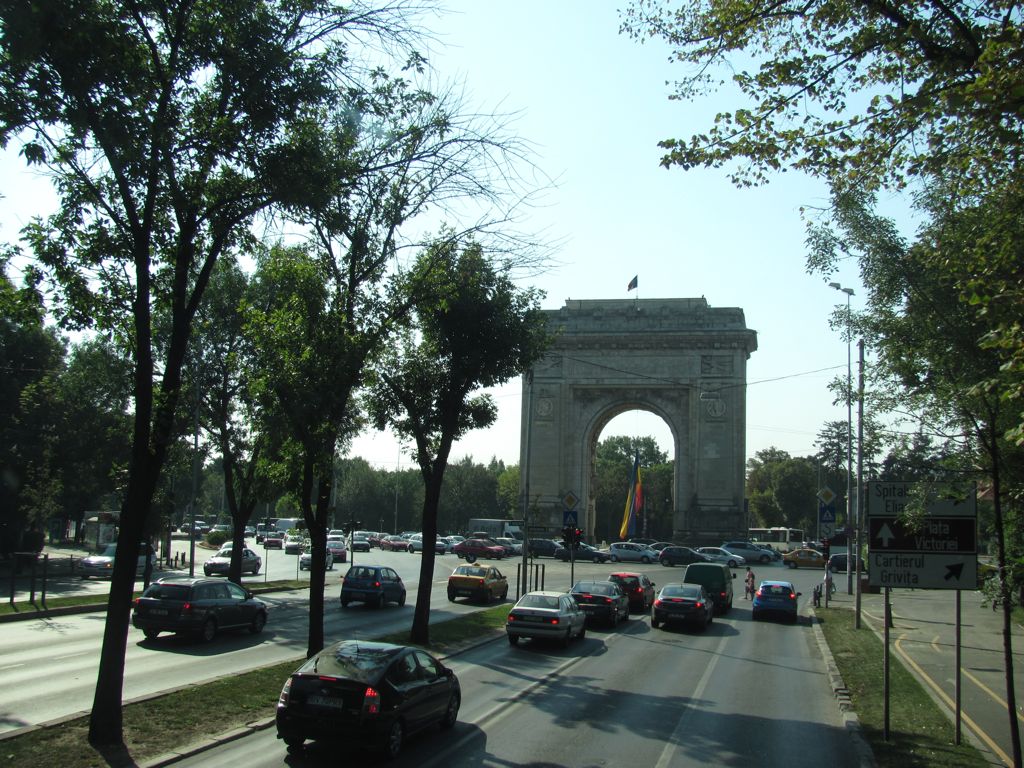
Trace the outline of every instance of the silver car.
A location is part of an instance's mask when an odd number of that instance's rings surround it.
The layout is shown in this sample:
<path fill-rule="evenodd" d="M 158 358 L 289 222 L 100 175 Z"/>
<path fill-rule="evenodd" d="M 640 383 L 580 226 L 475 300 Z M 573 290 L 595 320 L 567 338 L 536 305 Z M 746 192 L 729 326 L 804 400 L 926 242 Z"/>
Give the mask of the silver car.
<path fill-rule="evenodd" d="M 710 561 L 725 564 L 731 568 L 735 568 L 747 564 L 745 558 L 720 547 L 702 547 L 697 549 L 697 552 L 707 557 Z"/>
<path fill-rule="evenodd" d="M 546 591 L 536 591 L 525 594 L 509 612 L 506 624 L 507 635 L 510 645 L 517 645 L 520 638 L 529 638 L 554 639 L 560 641 L 563 647 L 567 647 L 573 638 L 584 638 L 586 615 L 570 594 L 564 592 Z"/>
<path fill-rule="evenodd" d="M 608 551 L 608 559 L 614 562 L 640 562 L 646 564 L 654 563 L 659 561 L 659 553 L 646 545 L 632 542 L 615 542 L 610 545 Z"/>
<path fill-rule="evenodd" d="M 312 564 L 312 558 L 313 554 L 311 549 L 307 549 L 300 555 L 299 562 L 299 570 L 311 570 Z M 334 557 L 329 549 L 326 552 L 326 559 L 325 564 L 326 570 L 333 570 Z"/>
<path fill-rule="evenodd" d="M 203 569 L 206 576 L 221 575 L 227 575 L 230 569 L 231 555 L 233 548 L 231 544 L 226 544 L 213 556 L 204 563 Z M 262 564 L 262 558 L 247 547 L 243 549 L 241 569 L 242 573 L 250 572 L 253 576 L 258 574 Z"/>
<path fill-rule="evenodd" d="M 76 567 L 77 574 L 83 579 L 94 577 L 108 579 L 112 578 L 114 560 L 116 552 L 116 542 L 107 545 L 103 551 L 95 555 L 88 556 L 79 561 Z M 146 554 L 139 554 L 136 571 L 137 576 L 143 576 L 146 566 Z M 155 568 L 155 556 L 150 552 L 149 557 L 151 569 Z M 146 552 L 147 546 L 142 545 L 142 552 Z"/>

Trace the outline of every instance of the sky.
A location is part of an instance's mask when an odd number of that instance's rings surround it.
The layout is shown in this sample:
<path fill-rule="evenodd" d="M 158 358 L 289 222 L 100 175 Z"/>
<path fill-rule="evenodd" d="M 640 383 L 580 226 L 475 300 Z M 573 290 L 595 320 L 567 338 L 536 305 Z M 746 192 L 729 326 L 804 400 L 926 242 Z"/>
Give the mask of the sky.
<path fill-rule="evenodd" d="M 535 164 L 558 183 L 528 215 L 529 228 L 560 244 L 550 269 L 524 283 L 544 290 L 543 309 L 558 309 L 568 299 L 684 298 L 704 296 L 711 306 L 743 308 L 747 325 L 758 333 L 758 348 L 748 360 L 746 457 L 773 446 L 800 457 L 814 453 L 816 435 L 826 422 L 846 419 L 846 403 L 835 404 L 828 383 L 847 372 L 847 343 L 828 319 L 847 296 L 827 286 L 830 280 L 854 289 L 851 306 L 857 311 L 862 292 L 854 263 L 827 277 L 806 274 L 803 209 L 825 206 L 828 192 L 822 183 L 791 172 L 779 174 L 765 187 L 740 189 L 732 185 L 725 170 L 661 168 L 658 140 L 687 137 L 710 127 L 715 113 L 739 106 L 723 96 L 692 102 L 669 101 L 667 83 L 686 74 L 679 65 L 669 63 L 669 50 L 657 40 L 640 44 L 619 33 L 621 3 L 580 0 L 496 2 L 441 0 L 442 13 L 424 20 L 432 35 L 428 57 L 439 78 L 462 85 L 467 103 L 481 110 L 514 114 L 510 127 L 536 151 Z M 491 392 L 500 411 L 494 426 L 472 433 L 454 445 L 452 460 L 519 462 L 522 381 L 516 379 Z M 17 230 L 52 200 L 43 181 L 26 174 L 21 163 L 10 150 L 0 156 L 0 241 L 15 240 Z M 412 460 L 390 434 L 371 432 L 356 438 L 347 453 L 384 468 L 409 467 Z M 617 416 L 601 435 L 653 436 L 664 451 L 671 445 L 669 428 L 654 415 L 638 411 Z M 636 275 L 639 289 L 627 293 L 627 284 Z"/>

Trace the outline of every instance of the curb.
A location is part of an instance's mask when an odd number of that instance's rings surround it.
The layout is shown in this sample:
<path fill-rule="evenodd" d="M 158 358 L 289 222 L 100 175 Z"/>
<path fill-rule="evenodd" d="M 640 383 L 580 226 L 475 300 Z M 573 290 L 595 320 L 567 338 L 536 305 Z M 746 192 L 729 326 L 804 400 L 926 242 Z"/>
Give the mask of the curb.
<path fill-rule="evenodd" d="M 810 618 L 816 641 L 825 663 L 830 685 L 835 696 L 839 710 L 859 764 L 863 768 L 876 768 L 876 763 L 872 750 L 866 739 L 858 716 L 854 710 L 849 691 L 842 678 L 837 665 L 820 627 L 820 621 L 811 607 Z"/>

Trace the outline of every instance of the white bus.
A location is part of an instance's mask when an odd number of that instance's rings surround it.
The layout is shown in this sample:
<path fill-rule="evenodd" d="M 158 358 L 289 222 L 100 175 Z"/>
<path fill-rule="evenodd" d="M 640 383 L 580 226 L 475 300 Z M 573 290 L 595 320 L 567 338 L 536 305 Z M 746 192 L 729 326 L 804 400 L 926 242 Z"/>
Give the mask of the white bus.
<path fill-rule="evenodd" d="M 800 547 L 804 540 L 804 529 L 777 526 L 768 528 L 748 528 L 748 536 L 752 541 L 763 544 L 768 544 L 774 548 L 784 551 Z"/>

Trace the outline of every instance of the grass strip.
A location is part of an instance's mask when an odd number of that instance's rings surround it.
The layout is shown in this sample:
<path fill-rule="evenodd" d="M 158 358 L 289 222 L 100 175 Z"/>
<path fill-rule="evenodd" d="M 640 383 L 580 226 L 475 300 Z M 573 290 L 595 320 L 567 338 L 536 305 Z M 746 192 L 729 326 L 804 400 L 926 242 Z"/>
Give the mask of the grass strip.
<path fill-rule="evenodd" d="M 988 765 L 982 754 L 965 740 L 958 746 L 954 743 L 955 727 L 950 717 L 938 706 L 919 682 L 903 665 L 892 650 L 890 657 L 890 739 L 884 739 L 884 675 L 883 643 L 870 628 L 854 628 L 854 612 L 843 608 L 814 609 L 845 685 L 849 690 L 853 706 L 879 768 L 956 768 Z"/>
<path fill-rule="evenodd" d="M 89 717 L 81 717 L 63 724 L 34 731 L 0 742 L 0 763 L 12 765 L 48 765 L 59 754 L 61 768 L 95 768 L 99 766 L 136 765 L 182 747 L 193 734 L 210 733 L 210 724 L 215 722 L 218 732 L 224 732 L 273 715 L 276 702 L 284 681 L 305 659 L 301 658 L 187 688 L 123 707 L 125 748 L 110 752 L 97 750 L 88 743 Z M 511 604 L 502 605 L 431 625 L 428 650 L 442 656 L 489 632 L 503 628 Z M 408 644 L 408 630 L 375 638 L 386 642 Z"/>

